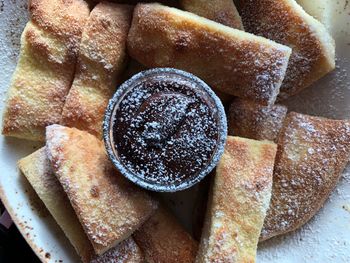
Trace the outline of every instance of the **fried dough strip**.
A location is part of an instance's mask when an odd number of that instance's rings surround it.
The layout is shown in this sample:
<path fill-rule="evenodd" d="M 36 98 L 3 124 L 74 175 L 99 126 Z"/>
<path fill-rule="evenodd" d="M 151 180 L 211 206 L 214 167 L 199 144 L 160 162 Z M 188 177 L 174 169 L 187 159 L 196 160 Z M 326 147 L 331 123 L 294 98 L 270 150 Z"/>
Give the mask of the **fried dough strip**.
<path fill-rule="evenodd" d="M 270 106 L 265 106 L 249 101 L 237 98 L 231 103 L 228 115 L 228 134 L 256 140 L 262 140 L 277 141 L 279 133 L 283 125 L 283 122 L 287 113 L 287 109 L 285 106 L 277 104 Z"/>
<path fill-rule="evenodd" d="M 317 0 L 313 1 L 307 0 L 297 0 L 297 3 L 302 6 L 305 11 L 312 16 L 318 20 L 329 30 L 331 29 L 332 18 L 332 14 L 334 10 L 335 5 L 336 5 L 334 1 L 330 0 Z"/>
<path fill-rule="evenodd" d="M 157 203 L 148 194 L 131 183 L 115 170 L 106 153 L 103 142 L 87 132 L 58 125 L 52 125 L 47 128 L 47 138 L 46 149 L 54 172 L 64 189 L 84 229 L 94 248 L 95 252 L 99 255 L 105 252 L 127 238 L 149 218 L 157 207 Z"/>
<path fill-rule="evenodd" d="M 265 141 L 257 141 L 229 136 L 226 145 L 225 151 L 217 167 L 216 173 L 209 198 L 207 213 L 202 234 L 199 250 L 196 260 L 197 263 L 226 262 L 224 263 L 243 262 L 255 262 L 256 252 L 260 233 L 269 204 L 271 195 L 273 167 L 276 151 L 276 144 Z"/>
<path fill-rule="evenodd" d="M 63 111 L 61 124 L 70 127 L 75 127 L 81 130 L 85 130 L 98 137 L 102 137 L 102 123 L 106 107 L 116 88 L 126 65 L 127 56 L 126 51 L 126 40 L 131 21 L 132 7 L 127 5 L 122 5 L 106 2 L 102 2 L 93 9 L 83 31 L 78 59 L 78 63 L 74 81 L 66 100 Z"/>
<path fill-rule="evenodd" d="M 120 263 L 143 262 L 143 257 L 140 250 L 132 238 L 126 240 L 100 256 L 96 256 L 92 246 L 83 229 L 61 185 L 53 173 L 49 159 L 47 157 L 45 148 L 41 148 L 41 149 L 22 159 L 18 163 L 18 167 L 27 179 L 65 234 L 84 263 L 86 262 L 97 263 L 111 262 L 118 259 Z"/>
<path fill-rule="evenodd" d="M 216 90 L 229 94 L 249 99 L 266 105 L 274 103 L 285 73 L 291 49 L 266 39 L 231 28 L 187 12 L 157 4 L 140 4 L 135 7 L 132 25 L 128 37 L 128 50 L 130 55 L 139 62 L 149 67 L 173 67 L 188 71 L 200 77 Z"/>
<path fill-rule="evenodd" d="M 261 236 L 261 240 L 263 240 L 295 230 L 299 228 L 312 218 L 323 205 L 336 185 L 344 169 L 350 158 L 350 120 L 332 120 L 319 117 L 314 117 L 293 112 L 288 114 L 280 135 L 278 142 L 278 149 L 274 171 L 274 177 L 271 203 L 265 221 L 263 230 Z"/>
<path fill-rule="evenodd" d="M 17 66 L 12 78 L 8 93 L 8 98 L 4 112 L 2 133 L 6 136 L 12 136 L 32 140 L 45 140 L 45 126 L 60 122 L 65 98 L 71 86 L 75 70 L 78 47 L 80 41 L 82 29 L 89 14 L 88 5 L 82 0 L 73 0 L 69 1 L 59 0 L 46 1 L 42 0 L 32 0 L 29 4 L 31 19 L 26 26 L 21 38 L 21 50 Z"/>
<path fill-rule="evenodd" d="M 308 14 L 297 4 L 295 0 L 242 0 L 236 5 L 242 17 L 244 26 L 247 32 L 262 36 L 291 47 L 293 51 L 289 63 L 286 76 L 281 87 L 279 99 L 282 100 L 298 93 L 331 71 L 335 68 L 335 42 L 324 26 L 324 25 Z"/>

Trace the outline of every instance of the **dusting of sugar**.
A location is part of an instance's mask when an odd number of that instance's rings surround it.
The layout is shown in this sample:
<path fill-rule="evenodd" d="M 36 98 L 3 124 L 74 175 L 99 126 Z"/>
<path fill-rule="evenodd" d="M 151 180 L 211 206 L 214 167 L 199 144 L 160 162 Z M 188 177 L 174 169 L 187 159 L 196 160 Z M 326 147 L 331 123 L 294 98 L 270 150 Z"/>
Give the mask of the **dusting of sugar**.
<path fill-rule="evenodd" d="M 59 167 L 60 163 L 60 159 L 61 153 L 58 151 L 54 153 L 55 154 L 57 158 L 53 158 L 53 152 L 56 148 L 56 150 L 61 148 L 60 147 L 64 144 L 63 143 L 69 140 L 68 134 L 64 131 L 64 127 L 60 125 L 55 124 L 47 127 L 46 128 L 46 149 L 47 155 L 53 166 Z"/>
<path fill-rule="evenodd" d="M 137 97 L 130 100 L 126 98 L 122 101 L 121 105 L 125 110 L 125 114 L 122 115 L 122 121 L 118 120 L 118 125 L 123 125 L 123 123 L 129 123 L 130 127 L 126 130 L 118 147 L 119 155 L 122 161 L 130 171 L 153 182 L 161 184 L 176 184 L 180 182 L 190 173 L 197 174 L 210 160 L 209 154 L 215 149 L 218 135 L 214 128 L 216 125 L 215 115 L 217 111 L 211 111 L 207 105 L 202 104 L 198 105 L 198 100 L 187 96 L 191 94 L 179 95 L 180 88 L 178 86 L 173 90 L 160 88 L 152 91 L 153 94 L 157 94 L 155 98 L 148 90 L 146 95 L 143 94 L 144 87 L 137 87 L 132 91 Z M 140 111 L 135 116 L 135 112 L 141 107 L 146 107 L 145 111 Z M 124 154 L 122 149 L 130 150 L 131 154 Z M 169 83 L 154 83 L 154 85 L 169 85 Z M 124 127 L 117 131 L 118 136 L 123 131 Z M 159 95 L 162 91 L 166 95 Z M 183 164 L 185 171 L 181 168 Z M 173 164 L 177 166 L 172 168 Z M 192 156 L 196 156 L 195 160 Z"/>

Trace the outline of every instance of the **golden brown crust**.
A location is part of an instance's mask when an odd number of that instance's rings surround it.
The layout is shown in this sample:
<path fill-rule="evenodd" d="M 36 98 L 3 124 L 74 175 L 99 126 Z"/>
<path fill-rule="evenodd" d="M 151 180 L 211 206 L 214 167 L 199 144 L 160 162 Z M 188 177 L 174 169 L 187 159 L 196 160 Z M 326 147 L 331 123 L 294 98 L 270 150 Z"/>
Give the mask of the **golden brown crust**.
<path fill-rule="evenodd" d="M 282 127 L 288 109 L 285 106 L 281 105 L 264 106 L 253 102 L 236 98 L 233 100 L 228 113 L 228 134 L 257 140 L 262 140 L 277 141 L 278 135 Z"/>
<path fill-rule="evenodd" d="M 309 86 L 316 81 L 335 68 L 335 46 L 334 41 L 323 25 L 315 19 L 307 14 L 294 0 L 241 0 L 237 7 L 241 14 L 244 26 L 247 31 L 273 40 L 279 43 L 292 47 L 293 50 L 288 67 L 285 79 L 281 87 L 279 98 L 284 99 L 299 92 Z"/>
<path fill-rule="evenodd" d="M 180 0 L 180 3 L 183 9 L 185 10 L 207 18 L 214 21 L 230 27 L 239 29 L 244 30 L 241 18 L 232 0 L 213 0 L 209 1 L 205 0 Z"/>
<path fill-rule="evenodd" d="M 162 207 L 160 207 L 152 217 L 138 230 L 133 235 L 135 240 L 145 255 L 146 262 L 166 263 L 185 262 L 187 263 L 194 262 L 198 247 L 197 243 L 185 230 L 177 221 L 176 218 Z"/>
<path fill-rule="evenodd" d="M 256 251 L 259 237 L 269 203 L 271 194 L 273 168 L 276 151 L 276 145 L 267 141 L 263 142 L 229 136 L 227 140 L 225 151 L 217 167 L 216 174 L 209 199 L 207 213 L 198 254 L 196 260 L 197 263 L 226 262 L 224 263 L 237 262 L 255 262 Z"/>
<path fill-rule="evenodd" d="M 278 149 L 275 166 L 273 187 L 271 203 L 264 225 L 261 237 L 261 240 L 265 240 L 274 236 L 286 233 L 294 230 L 300 227 L 313 217 L 322 206 L 335 186 L 350 157 L 350 121 L 346 120 L 342 121 L 325 119 L 318 117 L 313 117 L 296 113 L 289 113 L 287 117 L 279 138 L 278 145 Z"/>
<path fill-rule="evenodd" d="M 79 0 L 61 1 L 43 1 L 33 0 L 30 5 L 33 18 L 27 25 L 22 35 L 20 57 L 9 88 L 7 105 L 4 112 L 2 133 L 7 136 L 11 136 L 33 140 L 44 140 L 46 126 L 60 121 L 65 98 L 70 88 L 74 73 L 76 61 L 76 55 L 77 45 L 80 40 L 82 28 L 89 13 L 88 7 L 86 3 Z M 62 17 L 65 17 L 65 24 L 73 24 L 67 28 L 72 28 L 67 34 L 63 34 L 56 28 L 60 23 Z M 71 13 L 71 9 L 76 10 L 76 13 Z"/>
<path fill-rule="evenodd" d="M 128 50 L 130 55 L 141 63 L 149 67 L 173 67 L 188 71 L 200 77 L 215 89 L 229 94 L 267 104 L 273 103 L 279 91 L 279 87 L 283 79 L 291 50 L 289 48 L 263 38 L 257 37 L 239 30 L 230 28 L 190 13 L 156 4 L 140 4 L 135 7 L 132 25 L 128 37 Z"/>
<path fill-rule="evenodd" d="M 72 52 L 76 52 L 79 44 L 82 30 L 82 27 L 86 21 L 89 11 L 87 3 L 82 0 L 29 0 L 29 9 L 31 21 L 39 27 L 45 30 L 46 32 L 51 34 L 55 37 L 61 39 L 67 43 L 65 44 L 72 48 Z"/>
<path fill-rule="evenodd" d="M 102 134 L 102 123 L 106 107 L 116 88 L 125 67 L 127 58 L 126 49 L 126 40 L 131 21 L 132 11 L 133 7 L 126 5 L 122 5 L 104 2 L 97 5 L 92 11 L 83 31 L 75 78 L 71 89 L 67 97 L 63 111 L 61 124 L 87 131 L 101 138 Z"/>
<path fill-rule="evenodd" d="M 47 208 L 55 220 L 61 228 L 81 258 L 84 263 L 93 262 L 100 263 L 109 262 L 114 259 L 123 259 L 119 263 L 126 262 L 142 262 L 142 253 L 132 238 L 127 239 L 127 240 L 104 254 L 100 256 L 96 256 L 92 246 L 77 218 L 62 187 L 57 179 L 54 175 L 48 158 L 47 157 L 45 148 L 42 148 L 32 154 L 22 159 L 17 163 L 20 170 L 27 179 Z"/>
<path fill-rule="evenodd" d="M 103 142 L 86 132 L 78 130 L 74 128 L 69 128 L 58 125 L 47 126 L 47 142 L 46 147 L 54 172 L 62 185 L 79 219 L 97 254 L 99 255 L 103 253 L 131 235 L 136 229 L 150 217 L 158 204 L 152 199 L 142 190 L 133 185 L 115 170 L 106 153 Z"/>

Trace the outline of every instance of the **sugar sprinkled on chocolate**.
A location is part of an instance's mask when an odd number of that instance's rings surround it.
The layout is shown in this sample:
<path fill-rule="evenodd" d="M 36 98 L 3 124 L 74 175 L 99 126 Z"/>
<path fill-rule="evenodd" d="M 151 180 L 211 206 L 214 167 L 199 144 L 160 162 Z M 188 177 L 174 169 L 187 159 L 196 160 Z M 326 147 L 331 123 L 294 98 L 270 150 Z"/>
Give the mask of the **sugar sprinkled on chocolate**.
<path fill-rule="evenodd" d="M 158 80 L 141 84 L 124 97 L 115 120 L 114 136 L 121 160 L 130 171 L 151 181 L 168 184 L 177 184 L 186 178 L 197 175 L 211 160 L 211 156 L 214 151 L 218 136 L 215 107 L 211 107 L 188 86 L 187 82 L 177 83 L 165 80 Z"/>
<path fill-rule="evenodd" d="M 142 80 L 135 83 L 129 83 L 125 92 L 115 107 L 111 123 L 113 148 L 118 160 L 122 165 L 125 173 L 133 174 L 136 178 L 147 181 L 149 185 L 153 184 L 168 187 L 165 191 L 170 191 L 180 185 L 197 178 L 201 174 L 205 174 L 206 170 L 214 168 L 213 162 L 218 161 L 221 149 L 224 145 L 227 131 L 225 114 L 221 104 L 213 93 L 201 88 L 203 83 L 199 80 L 193 81 L 189 73 L 186 77 L 167 72 L 166 68 L 163 74 L 144 77 L 142 72 L 139 76 Z"/>

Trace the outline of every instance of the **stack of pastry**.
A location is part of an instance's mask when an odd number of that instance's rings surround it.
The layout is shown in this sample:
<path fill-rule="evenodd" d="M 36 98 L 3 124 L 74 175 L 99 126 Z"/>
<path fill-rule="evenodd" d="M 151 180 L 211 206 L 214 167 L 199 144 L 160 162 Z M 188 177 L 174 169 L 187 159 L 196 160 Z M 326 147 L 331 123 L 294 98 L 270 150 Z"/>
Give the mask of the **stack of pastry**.
<path fill-rule="evenodd" d="M 142 3 L 135 6 L 105 2 L 89 5 L 82 0 L 31 0 L 29 6 L 31 17 L 22 35 L 20 58 L 12 80 L 3 120 L 3 135 L 47 142 L 45 147 L 18 162 L 19 167 L 62 229 L 84 262 L 254 262 L 258 242 L 297 229 L 307 222 L 322 206 L 333 189 L 350 157 L 350 121 L 328 119 L 287 112 L 287 107 L 276 103 L 300 92 L 335 68 L 334 42 L 324 25 L 305 12 L 295 0 L 245 0 L 227 1 L 180 0 L 178 6 L 186 11 L 154 3 Z M 206 81 L 226 103 L 234 97 L 228 111 L 229 136 L 225 151 L 215 173 L 210 190 L 202 234 L 199 246 L 168 211 L 158 204 L 155 198 L 124 179 L 112 166 L 106 155 L 101 139 L 104 110 L 117 85 L 127 76 L 149 67 L 171 67 L 189 71 Z M 177 5 L 174 1 L 162 1 L 172 6 Z M 298 0 L 309 11 L 306 1 Z"/>

